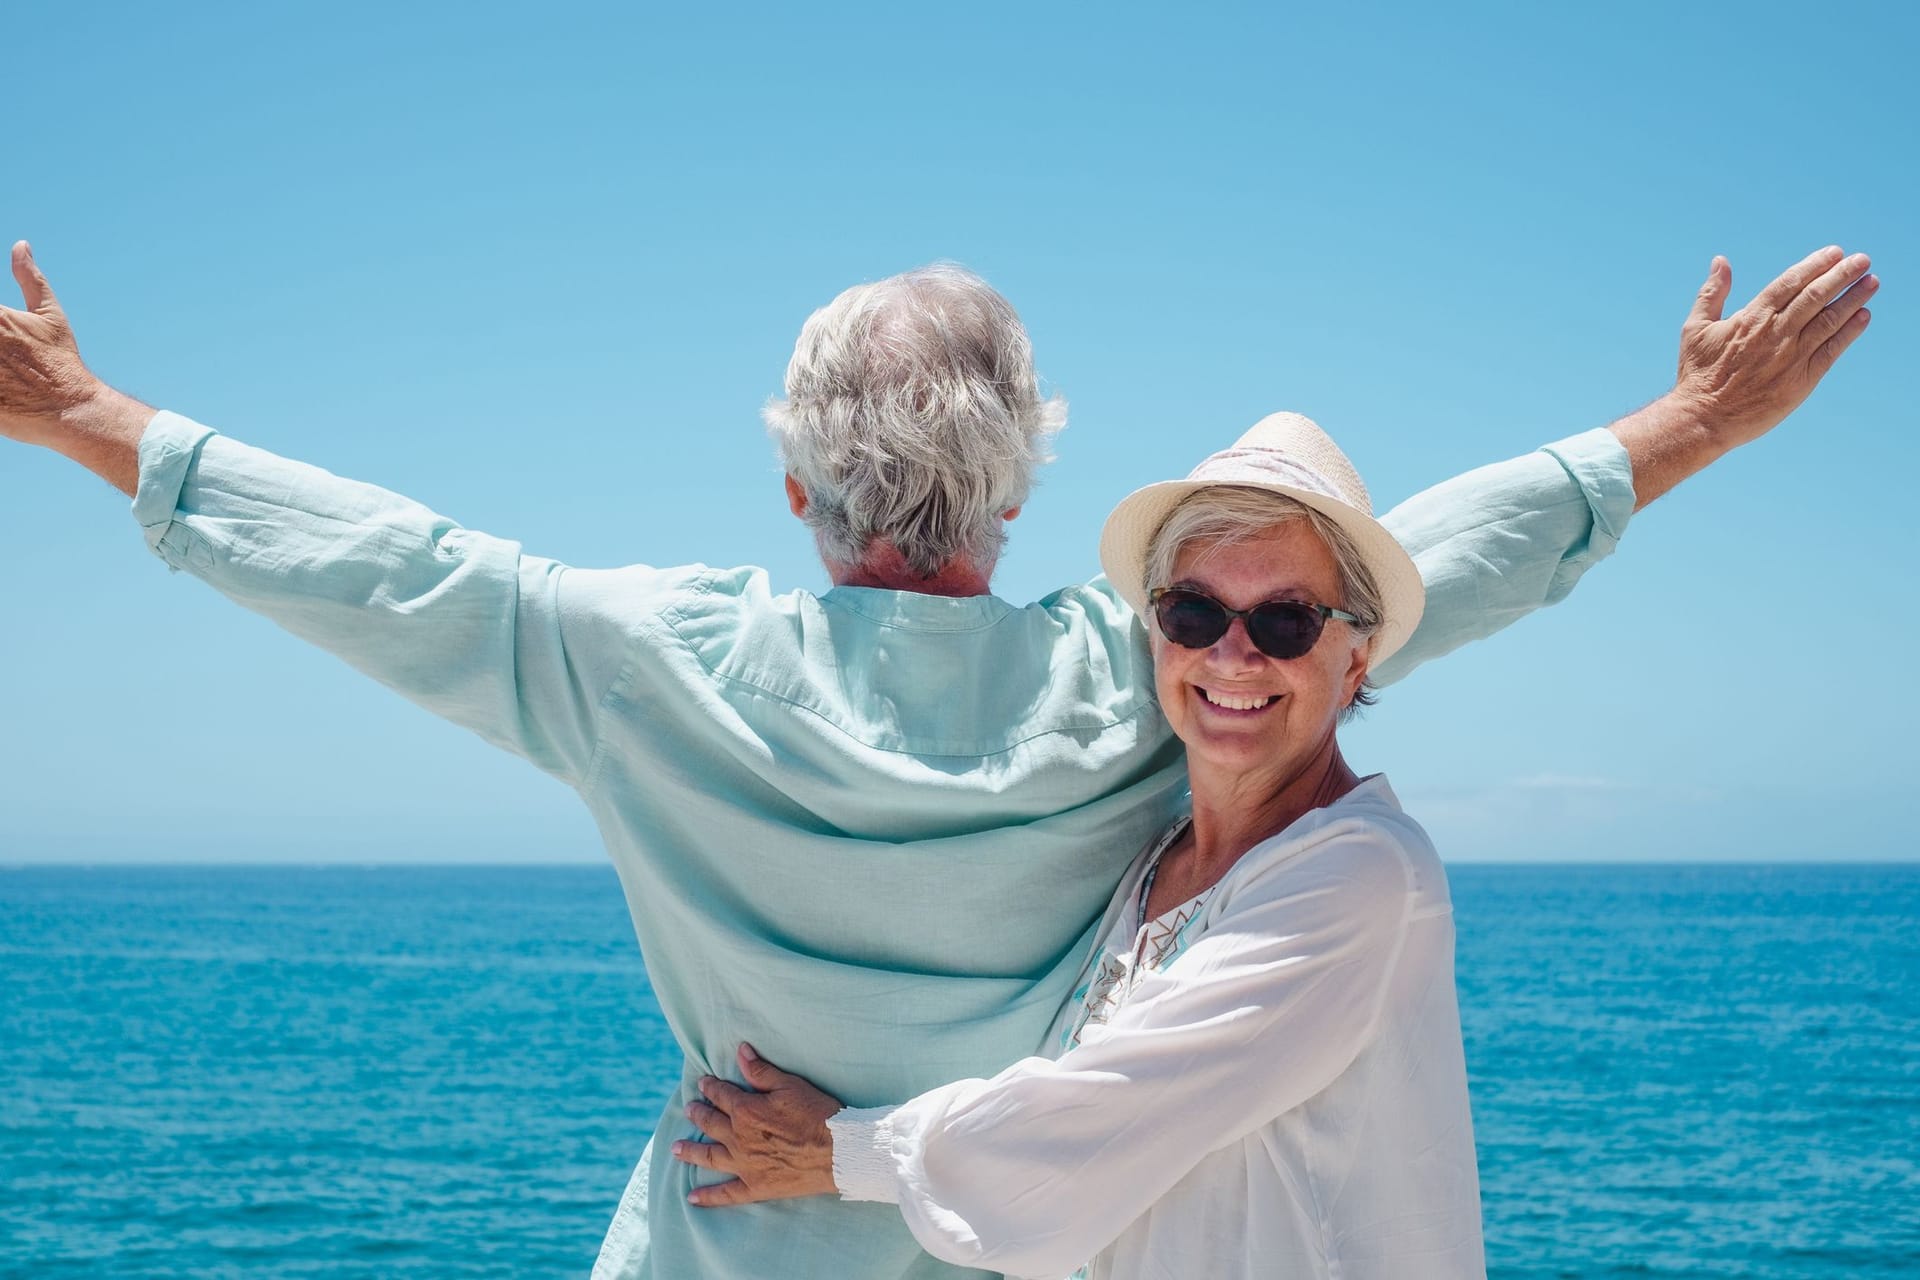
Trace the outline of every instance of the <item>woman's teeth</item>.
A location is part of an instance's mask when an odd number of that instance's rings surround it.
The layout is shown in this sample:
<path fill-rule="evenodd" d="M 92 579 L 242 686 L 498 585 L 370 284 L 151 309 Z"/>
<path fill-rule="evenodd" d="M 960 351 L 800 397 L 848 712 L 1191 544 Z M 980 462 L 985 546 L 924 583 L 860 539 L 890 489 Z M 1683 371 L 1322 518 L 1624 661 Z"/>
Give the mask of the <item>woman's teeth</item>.
<path fill-rule="evenodd" d="M 1244 711 L 1261 709 L 1274 700 L 1272 695 L 1256 698 L 1234 696 L 1216 693 L 1202 687 L 1200 691 L 1202 695 L 1209 703 L 1226 709 Z"/>

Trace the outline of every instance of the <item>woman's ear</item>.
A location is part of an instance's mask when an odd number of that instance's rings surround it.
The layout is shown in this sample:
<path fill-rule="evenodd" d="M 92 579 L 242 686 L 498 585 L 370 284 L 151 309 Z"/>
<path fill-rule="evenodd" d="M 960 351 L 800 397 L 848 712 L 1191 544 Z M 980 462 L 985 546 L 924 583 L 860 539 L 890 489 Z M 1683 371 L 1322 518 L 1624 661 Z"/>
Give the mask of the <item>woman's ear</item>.
<path fill-rule="evenodd" d="M 1370 666 L 1371 652 L 1371 641 L 1363 641 L 1353 646 L 1350 664 L 1343 678 L 1344 695 L 1342 701 L 1344 707 L 1353 707 L 1355 699 L 1362 687 Z"/>
<path fill-rule="evenodd" d="M 785 479 L 785 489 L 792 514 L 798 517 L 804 518 L 808 503 L 808 497 L 804 489 L 792 474 L 786 474 Z"/>

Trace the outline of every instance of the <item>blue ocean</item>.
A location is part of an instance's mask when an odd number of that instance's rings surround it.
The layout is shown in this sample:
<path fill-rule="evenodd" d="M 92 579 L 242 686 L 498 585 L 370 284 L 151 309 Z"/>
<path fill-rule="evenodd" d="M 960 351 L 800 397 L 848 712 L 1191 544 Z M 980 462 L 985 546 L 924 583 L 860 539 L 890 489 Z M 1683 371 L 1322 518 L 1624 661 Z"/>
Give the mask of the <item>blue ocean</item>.
<path fill-rule="evenodd" d="M 0 869 L 0 1276 L 306 1277 L 583 1276 L 678 1066 L 611 871 L 605 868 L 59 868 Z M 1461 996 L 1481 1164 L 1490 1274 L 1499 1278 L 1920 1276 L 1920 866 L 1464 866 L 1454 868 Z"/>

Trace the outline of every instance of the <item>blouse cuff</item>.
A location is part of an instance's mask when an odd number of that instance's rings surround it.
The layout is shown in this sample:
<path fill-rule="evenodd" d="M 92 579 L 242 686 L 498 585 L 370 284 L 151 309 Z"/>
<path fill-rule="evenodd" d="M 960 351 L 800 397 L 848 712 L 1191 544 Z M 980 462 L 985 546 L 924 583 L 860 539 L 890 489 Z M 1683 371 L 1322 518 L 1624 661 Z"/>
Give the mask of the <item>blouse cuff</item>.
<path fill-rule="evenodd" d="M 843 1200 L 899 1203 L 898 1171 L 893 1151 L 893 1107 L 844 1108 L 827 1121 L 832 1140 L 832 1159 L 834 1180 Z"/>

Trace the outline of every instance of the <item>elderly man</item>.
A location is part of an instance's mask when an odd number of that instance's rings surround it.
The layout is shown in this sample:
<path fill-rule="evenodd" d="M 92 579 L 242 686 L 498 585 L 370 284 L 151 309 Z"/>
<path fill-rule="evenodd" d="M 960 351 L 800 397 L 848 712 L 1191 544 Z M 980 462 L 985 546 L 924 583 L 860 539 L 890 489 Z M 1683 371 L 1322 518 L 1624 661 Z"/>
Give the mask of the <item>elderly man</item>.
<path fill-rule="evenodd" d="M 1067 588 L 1023 609 L 988 594 L 996 557 L 1062 413 L 1039 396 L 1027 336 L 1006 300 L 963 270 L 933 267 L 847 291 L 806 322 L 770 423 L 786 464 L 788 502 L 813 529 L 835 589 L 777 594 L 757 569 L 570 569 L 444 519 L 396 495 L 261 452 L 114 392 L 86 369 L 51 289 L 22 243 L 12 259 L 27 309 L 0 313 L 0 434 L 61 451 L 129 493 L 149 545 L 166 561 L 575 786 L 596 817 L 624 886 L 652 983 L 687 1065 L 603 1246 L 596 1276 L 934 1277 L 961 1274 L 922 1255 L 890 1206 L 803 1199 L 715 1215 L 688 1206 L 694 1171 L 667 1156 L 670 1140 L 697 1136 L 682 1114 L 700 1074 L 726 1071 L 741 1037 L 855 1106 L 899 1099 L 960 1076 L 987 1075 L 1033 1050 L 1063 998 L 1117 877 L 1168 816 L 1186 777 L 1179 747 L 1157 709 L 1141 625 L 1103 581 Z M 1622 421 L 1439 485 L 1384 517 L 1418 562 L 1429 593 L 1426 619 L 1382 680 L 1563 597 L 1586 568 L 1610 552 L 1635 507 L 1785 418 L 1866 325 L 1866 259 L 1827 249 L 1794 266 L 1734 316 L 1723 316 L 1731 270 L 1717 258 L 1683 328 L 1679 380 L 1670 393 Z"/>

